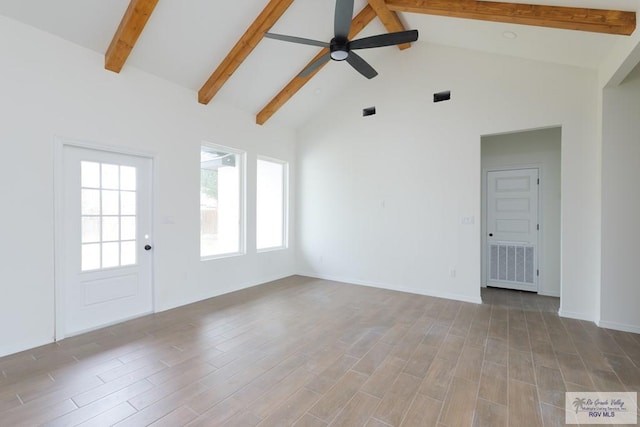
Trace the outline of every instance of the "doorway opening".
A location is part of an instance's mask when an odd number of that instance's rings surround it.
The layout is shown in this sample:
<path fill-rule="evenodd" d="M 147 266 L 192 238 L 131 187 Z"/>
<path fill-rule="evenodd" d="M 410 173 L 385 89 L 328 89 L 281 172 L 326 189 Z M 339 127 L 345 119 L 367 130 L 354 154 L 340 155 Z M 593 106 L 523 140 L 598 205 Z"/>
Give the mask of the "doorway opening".
<path fill-rule="evenodd" d="M 486 136 L 481 137 L 482 204 L 481 209 L 481 287 L 496 287 L 535 292 L 544 295 L 559 297 L 561 256 L 560 248 L 561 184 L 561 127 L 549 128 Z"/>

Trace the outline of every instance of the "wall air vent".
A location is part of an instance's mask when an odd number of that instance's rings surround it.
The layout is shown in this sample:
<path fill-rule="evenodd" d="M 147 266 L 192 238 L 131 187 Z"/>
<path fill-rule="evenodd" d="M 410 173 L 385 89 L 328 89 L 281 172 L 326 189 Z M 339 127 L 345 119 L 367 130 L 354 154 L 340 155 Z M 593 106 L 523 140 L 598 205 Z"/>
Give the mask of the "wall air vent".
<path fill-rule="evenodd" d="M 534 267 L 534 246 L 523 244 L 505 244 L 499 243 L 490 245 L 490 270 L 489 274 L 490 280 L 500 282 L 508 282 L 529 285 L 535 283 L 536 270 Z"/>
<path fill-rule="evenodd" d="M 376 114 L 376 108 L 374 105 L 373 107 L 365 108 L 364 108 L 362 113 L 363 115 L 363 117 L 371 116 Z"/>
<path fill-rule="evenodd" d="M 442 92 L 434 93 L 433 97 L 434 99 L 434 103 L 450 100 L 451 96 L 451 92 L 449 91 L 444 91 Z"/>

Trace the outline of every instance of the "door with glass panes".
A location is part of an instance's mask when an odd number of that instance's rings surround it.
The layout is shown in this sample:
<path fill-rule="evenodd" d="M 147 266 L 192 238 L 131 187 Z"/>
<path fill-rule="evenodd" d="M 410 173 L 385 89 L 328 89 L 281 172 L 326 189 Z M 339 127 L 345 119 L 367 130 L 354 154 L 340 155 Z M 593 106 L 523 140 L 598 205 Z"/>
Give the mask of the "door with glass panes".
<path fill-rule="evenodd" d="M 115 323 L 152 312 L 151 179 L 151 159 L 142 157 L 65 145 L 63 152 L 63 162 L 62 245 L 62 271 L 57 312 L 59 316 L 58 333 L 67 336 Z"/>

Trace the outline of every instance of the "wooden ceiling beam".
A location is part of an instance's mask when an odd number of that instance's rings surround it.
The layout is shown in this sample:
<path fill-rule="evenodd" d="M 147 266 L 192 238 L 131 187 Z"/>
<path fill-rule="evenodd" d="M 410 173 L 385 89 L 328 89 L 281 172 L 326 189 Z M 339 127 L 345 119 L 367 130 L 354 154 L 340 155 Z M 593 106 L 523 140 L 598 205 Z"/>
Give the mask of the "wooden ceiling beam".
<path fill-rule="evenodd" d="M 296 76 L 256 115 L 256 123 L 260 125 L 264 124 L 270 118 L 309 81 L 312 77 L 316 75 L 323 66 L 321 66 L 305 77 Z M 360 13 L 353 18 L 350 31 L 348 38 L 351 40 L 365 28 L 376 16 L 374 9 L 368 4 Z M 302 72 L 309 65 L 317 59 L 326 54 L 330 49 L 324 48 L 300 71 Z"/>
<path fill-rule="evenodd" d="M 293 2 L 293 0 L 271 0 L 232 49 L 198 92 L 198 101 L 203 104 L 208 104 L 263 38 L 265 33 L 275 24 Z"/>
<path fill-rule="evenodd" d="M 390 33 L 395 32 L 405 31 L 407 30 L 403 23 L 401 22 L 397 13 L 388 9 L 385 3 L 385 0 L 367 0 L 369 5 L 373 8 L 381 22 Z M 403 50 L 411 47 L 411 43 L 405 43 L 397 45 L 400 50 Z"/>
<path fill-rule="evenodd" d="M 627 11 L 592 9 L 572 7 L 550 6 L 470 0 L 385 0 L 386 6 L 392 11 L 417 13 L 478 20 L 564 29 L 621 35 L 630 35 L 636 29 L 636 13 Z"/>
<path fill-rule="evenodd" d="M 105 55 L 105 68 L 116 73 L 120 72 L 137 41 L 154 9 L 159 0 L 131 0 L 107 51 Z"/>

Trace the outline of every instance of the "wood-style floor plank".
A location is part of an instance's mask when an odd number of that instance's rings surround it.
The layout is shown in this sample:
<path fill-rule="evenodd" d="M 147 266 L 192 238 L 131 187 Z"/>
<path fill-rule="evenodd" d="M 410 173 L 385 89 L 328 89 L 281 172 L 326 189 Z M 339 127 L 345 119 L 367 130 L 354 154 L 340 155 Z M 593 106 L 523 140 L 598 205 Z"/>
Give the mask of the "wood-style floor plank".
<path fill-rule="evenodd" d="M 536 386 L 514 380 L 510 380 L 509 385 L 509 405 L 508 405 L 510 425 L 515 426 L 529 427 L 542 426 L 542 421 L 539 402 L 537 394 Z"/>
<path fill-rule="evenodd" d="M 380 399 L 358 391 L 345 407 L 342 411 L 330 425 L 332 427 L 355 427 L 364 426 L 373 412 L 380 403 Z"/>
<path fill-rule="evenodd" d="M 436 358 L 431 365 L 420 387 L 419 392 L 436 399 L 443 399 L 446 394 L 454 372 L 457 361 L 449 359 Z"/>
<path fill-rule="evenodd" d="M 514 350 L 509 350 L 509 378 L 512 379 L 531 384 L 535 384 L 535 378 L 531 352 L 522 352 Z"/>
<path fill-rule="evenodd" d="M 506 366 L 496 364 L 491 362 L 485 361 L 482 367 L 482 372 L 478 397 L 488 401 L 503 405 L 507 405 L 508 401 L 508 397 L 507 393 L 508 389 L 508 371 Z"/>
<path fill-rule="evenodd" d="M 368 378 L 366 375 L 353 371 L 349 371 L 330 389 L 322 397 L 311 409 L 308 413 L 326 422 L 331 422 L 338 414 L 347 403 L 353 397 Z"/>
<path fill-rule="evenodd" d="M 304 388 L 302 388 L 289 399 L 274 410 L 270 416 L 257 425 L 261 427 L 274 426 L 293 425 L 298 419 L 302 417 L 305 413 L 321 396 L 314 392 Z"/>
<path fill-rule="evenodd" d="M 564 425 L 565 391 L 640 391 L 640 335 L 597 328 L 593 323 L 558 317 L 559 299 L 515 291 L 482 289 L 483 305 L 479 305 L 295 276 L 271 283 L 140 318 L 0 359 L 0 425 L 163 426 L 370 426 L 547 426 Z"/>
<path fill-rule="evenodd" d="M 124 402 L 102 413 L 95 416 L 77 426 L 82 427 L 96 427 L 109 426 L 113 425 L 117 422 L 128 417 L 136 412 L 136 409 L 134 408 L 126 402 Z"/>
<path fill-rule="evenodd" d="M 383 398 L 389 387 L 395 380 L 405 366 L 406 362 L 394 356 L 388 356 L 385 360 L 375 372 L 370 376 L 361 389 L 363 391 L 376 397 Z"/>
<path fill-rule="evenodd" d="M 388 392 L 384 396 L 380 404 L 374 412 L 374 417 L 379 420 L 395 426 L 400 425 L 406 412 L 411 404 L 421 382 L 420 378 L 405 373 L 401 373 L 396 380 L 390 387 Z"/>
<path fill-rule="evenodd" d="M 420 393 L 418 393 L 408 410 L 402 423 L 401 426 L 405 427 L 416 426 L 429 426 L 436 425 L 438 419 L 442 408 L 443 402 L 432 398 Z"/>
<path fill-rule="evenodd" d="M 507 407 L 496 403 L 487 401 L 482 399 L 478 399 L 474 416 L 473 427 L 507 427 L 508 423 L 507 415 L 508 416 Z"/>
<path fill-rule="evenodd" d="M 440 423 L 450 426 L 460 426 L 471 425 L 474 417 L 478 384 L 464 379 L 454 377 L 451 382 L 448 392 L 445 399 L 440 419 Z"/>

